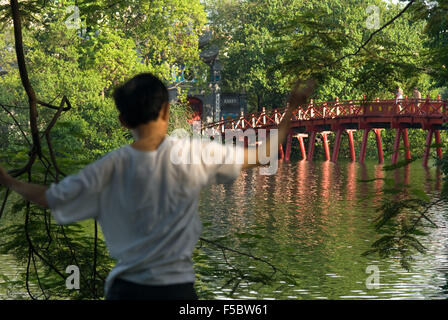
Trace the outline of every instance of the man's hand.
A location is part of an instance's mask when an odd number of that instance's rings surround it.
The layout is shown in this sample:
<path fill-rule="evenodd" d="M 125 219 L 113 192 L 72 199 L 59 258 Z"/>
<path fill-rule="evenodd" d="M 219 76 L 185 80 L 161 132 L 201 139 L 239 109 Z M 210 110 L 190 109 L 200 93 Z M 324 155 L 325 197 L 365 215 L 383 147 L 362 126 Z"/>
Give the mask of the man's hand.
<path fill-rule="evenodd" d="M 306 104 L 314 91 L 316 84 L 314 80 L 310 79 L 305 82 L 299 79 L 294 85 L 291 91 L 290 96 L 288 100 L 288 106 L 283 118 L 278 127 L 278 144 L 282 145 L 286 137 L 290 130 L 290 124 L 293 112 L 297 109 L 298 106 Z"/>
<path fill-rule="evenodd" d="M 312 94 L 314 90 L 316 85 L 314 80 L 309 79 L 305 82 L 301 81 L 303 80 L 298 80 L 294 85 L 291 91 L 290 98 L 289 96 L 288 102 L 289 106 L 292 110 L 291 111 L 295 110 L 298 106 L 303 105 L 307 103 L 309 98 Z"/>
<path fill-rule="evenodd" d="M 31 184 L 22 182 L 10 176 L 4 169 L 0 164 L 0 184 L 18 193 L 22 196 L 27 200 L 35 203 L 44 207 L 48 208 L 48 203 L 45 194 L 47 187 L 39 185 Z"/>
<path fill-rule="evenodd" d="M 288 106 L 284 116 L 278 127 L 278 131 L 277 144 L 279 146 L 283 143 L 287 136 L 290 131 L 290 124 L 293 112 L 298 106 L 306 104 L 308 100 L 314 91 L 315 87 L 315 80 L 307 80 L 306 82 L 299 80 L 293 85 L 290 96 L 288 100 Z M 242 168 L 245 169 L 260 165 L 258 157 L 259 154 L 257 146 L 256 155 L 256 164 L 249 163 L 249 149 L 245 148 L 244 164 Z M 264 146 L 266 156 L 270 157 L 270 143 L 271 145 L 270 137 L 268 137 Z"/>

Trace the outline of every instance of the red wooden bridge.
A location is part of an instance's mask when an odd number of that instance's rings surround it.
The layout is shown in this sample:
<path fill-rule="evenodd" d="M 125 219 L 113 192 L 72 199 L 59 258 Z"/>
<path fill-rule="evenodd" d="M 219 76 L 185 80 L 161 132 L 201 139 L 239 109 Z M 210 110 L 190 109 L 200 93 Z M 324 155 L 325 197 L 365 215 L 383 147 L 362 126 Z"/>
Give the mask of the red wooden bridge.
<path fill-rule="evenodd" d="M 293 114 L 291 130 L 287 138 L 285 151 L 280 145 L 280 158 L 289 161 L 291 152 L 291 145 L 293 137 L 298 138 L 303 160 L 312 160 L 314 154 L 316 137 L 320 133 L 323 142 L 326 159 L 337 163 L 342 135 L 348 133 L 349 147 L 352 161 L 356 161 L 353 132 L 357 130 L 363 130 L 363 136 L 359 159 L 359 163 L 364 163 L 365 159 L 369 132 L 373 131 L 375 135 L 379 162 L 384 162 L 381 134 L 381 129 L 395 129 L 396 133 L 391 163 L 396 164 L 398 161 L 401 138 L 403 140 L 406 160 L 412 160 L 409 148 L 408 128 L 419 128 L 427 131 L 427 136 L 423 161 L 423 165 L 427 166 L 430 153 L 430 149 L 434 136 L 436 144 L 441 144 L 440 131 L 444 123 L 448 121 L 448 102 L 439 96 L 433 100 L 429 96 L 425 99 L 408 99 L 378 100 L 371 101 L 363 100 L 337 101 L 315 103 L 311 100 L 308 105 L 300 106 Z M 286 109 L 267 111 L 264 107 L 262 113 L 246 115 L 242 113 L 240 117 L 228 119 L 204 125 L 202 129 L 210 129 L 223 135 L 226 129 L 234 130 L 261 129 L 267 129 L 276 128 L 282 119 Z M 328 136 L 331 132 L 336 134 L 331 158 Z M 442 151 L 440 146 L 436 148 L 438 157 L 442 158 Z M 306 152 L 304 138 L 309 137 L 308 148 Z"/>

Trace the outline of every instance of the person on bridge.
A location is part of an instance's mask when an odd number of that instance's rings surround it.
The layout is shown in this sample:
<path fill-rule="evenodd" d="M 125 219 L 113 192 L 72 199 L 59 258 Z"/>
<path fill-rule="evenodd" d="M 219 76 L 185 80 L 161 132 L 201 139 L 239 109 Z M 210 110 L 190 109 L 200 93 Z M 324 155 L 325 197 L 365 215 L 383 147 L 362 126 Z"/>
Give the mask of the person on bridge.
<path fill-rule="evenodd" d="M 400 86 L 397 86 L 396 89 L 396 103 L 399 103 L 399 100 L 403 99 L 403 91 Z"/>
<path fill-rule="evenodd" d="M 413 97 L 415 106 L 418 108 L 420 107 L 420 101 L 422 98 L 422 96 L 417 87 L 414 87 L 413 92 Z"/>
<path fill-rule="evenodd" d="M 174 161 L 179 154 L 197 155 L 202 150 L 194 148 L 189 138 L 174 138 L 167 136 L 169 117 L 169 104 L 167 88 L 158 78 L 148 72 L 136 76 L 114 90 L 114 98 L 122 125 L 133 133 L 135 142 L 110 152 L 78 173 L 67 177 L 58 183 L 54 183 L 49 187 L 22 182 L 12 177 L 0 166 L 0 184 L 20 194 L 27 200 L 49 209 L 58 224 L 66 224 L 92 218 L 97 219 L 102 229 L 109 252 L 118 262 L 107 277 L 105 286 L 106 300 L 175 299 L 198 299 L 194 287 L 195 273 L 193 267 L 192 252 L 200 236 L 202 226 L 198 213 L 199 192 L 209 184 L 232 181 L 238 177 L 241 170 L 260 165 L 259 160 L 249 162 L 249 149 L 245 147 L 236 147 L 209 141 L 204 143 L 207 149 L 218 155 L 221 162 L 208 163 L 200 156 L 198 162 L 187 163 Z M 314 82 L 298 83 L 293 88 L 289 101 L 289 107 L 278 127 L 278 145 L 282 144 L 290 130 L 290 124 L 293 112 L 298 106 L 306 103 L 314 87 Z M 228 162 L 226 155 L 233 155 L 244 151 L 243 162 Z M 264 141 L 266 150 L 270 151 L 270 136 Z"/>
<path fill-rule="evenodd" d="M 396 89 L 396 97 L 395 104 L 398 105 L 398 109 L 401 113 L 402 109 L 401 103 L 400 103 L 403 98 L 403 91 L 400 86 L 397 86 Z"/>
<path fill-rule="evenodd" d="M 413 92 L 413 98 L 417 100 L 419 100 L 423 97 L 422 96 L 417 87 L 414 87 Z"/>

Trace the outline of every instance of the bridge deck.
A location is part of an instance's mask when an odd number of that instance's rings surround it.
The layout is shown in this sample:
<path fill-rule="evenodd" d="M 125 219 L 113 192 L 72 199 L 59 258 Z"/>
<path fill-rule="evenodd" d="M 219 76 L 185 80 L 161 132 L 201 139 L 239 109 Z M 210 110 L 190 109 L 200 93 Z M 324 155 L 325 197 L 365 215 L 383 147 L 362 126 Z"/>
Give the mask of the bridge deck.
<path fill-rule="evenodd" d="M 380 128 L 418 128 L 427 129 L 431 128 L 440 129 L 443 123 L 448 122 L 447 101 L 427 98 L 423 99 L 381 100 L 369 101 L 364 100 L 311 103 L 305 106 L 300 106 L 294 114 L 292 120 L 292 127 L 298 132 L 323 131 L 335 131 L 342 128 L 351 129 Z M 277 127 L 284 115 L 285 110 L 276 110 L 270 111 L 263 110 L 261 113 L 248 115 L 243 114 L 239 117 L 223 120 L 205 125 L 202 129 L 214 129 L 222 132 L 226 129 L 240 129 L 245 130 L 249 129 L 270 128 Z"/>
<path fill-rule="evenodd" d="M 440 129 L 445 129 L 442 125 L 448 121 L 448 101 L 441 100 L 439 95 L 438 99 L 413 99 L 365 101 L 365 100 L 313 103 L 303 106 L 299 106 L 292 116 L 291 132 L 287 136 L 286 155 L 280 145 L 280 158 L 288 161 L 290 157 L 292 139 L 294 135 L 298 138 L 303 159 L 312 160 L 317 132 L 322 135 L 326 159 L 330 161 L 330 150 L 327 136 L 329 131 L 337 132 L 331 160 L 337 162 L 342 134 L 346 131 L 349 137 L 349 147 L 352 160 L 355 161 L 355 152 L 353 136 L 353 129 L 360 129 L 364 130 L 359 160 L 362 164 L 365 160 L 368 139 L 368 135 L 371 130 L 375 131 L 378 153 L 378 159 L 381 164 L 384 160 L 381 139 L 381 129 L 386 128 L 396 129 L 396 134 L 393 152 L 392 162 L 397 164 L 400 142 L 402 138 L 404 143 L 406 160 L 411 161 L 411 158 L 407 128 L 420 128 L 428 131 L 423 162 L 425 167 L 428 163 L 432 141 L 435 136 L 438 158 L 442 157 Z M 228 119 L 202 126 L 202 130 L 212 135 L 225 135 L 226 130 L 252 130 L 276 128 L 284 116 L 286 108 L 282 110 L 265 111 L 264 107 L 262 113 L 247 115 L 241 114 L 240 117 Z M 304 139 L 304 132 L 309 133 L 309 144 L 307 154 L 305 150 Z"/>

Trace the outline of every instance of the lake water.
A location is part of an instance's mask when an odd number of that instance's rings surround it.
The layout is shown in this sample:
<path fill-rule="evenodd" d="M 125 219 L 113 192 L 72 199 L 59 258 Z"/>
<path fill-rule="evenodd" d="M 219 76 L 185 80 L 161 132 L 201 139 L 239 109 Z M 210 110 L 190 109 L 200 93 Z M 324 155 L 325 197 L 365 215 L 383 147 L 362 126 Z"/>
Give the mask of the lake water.
<path fill-rule="evenodd" d="M 422 239 L 428 253 L 416 255 L 410 272 L 405 271 L 395 259 L 382 259 L 361 256 L 379 236 L 373 229 L 373 221 L 378 213 L 374 210 L 381 202 L 382 180 L 364 184 L 358 180 L 390 176 L 400 183 L 404 182 L 415 187 L 420 187 L 437 198 L 441 185 L 440 175 L 435 168 L 424 169 L 419 162 L 392 172 L 384 172 L 381 166 L 369 161 L 364 167 L 358 163 L 302 162 L 280 163 L 278 173 L 273 176 L 261 176 L 255 169 L 244 172 L 232 185 L 214 185 L 202 192 L 199 208 L 204 225 L 203 236 L 210 240 L 225 236 L 233 248 L 245 252 L 249 250 L 255 255 L 268 260 L 281 270 L 294 275 L 295 285 L 281 280 L 264 285 L 259 283 L 241 282 L 232 294 L 232 287 L 222 287 L 224 281 L 219 277 L 209 285 L 216 299 L 433 299 L 448 298 L 447 286 L 448 268 L 448 211 L 445 206 L 432 209 L 431 215 L 438 228 L 429 230 L 430 235 Z M 10 256 L 1 256 L 0 275 L 5 274 L 13 280 L 19 270 Z M 368 265 L 379 269 L 379 288 L 367 289 L 366 282 Z M 257 236 L 254 246 L 248 249 L 247 243 L 255 240 L 242 238 L 238 234 L 251 234 Z M 209 250 L 210 258 L 224 262 L 219 250 Z M 12 296 L 26 298 L 26 289 L 14 288 Z M 244 261 L 248 269 L 255 269 L 254 261 L 248 258 Z M 0 299 L 8 297 L 6 293 L 0 289 Z"/>
<path fill-rule="evenodd" d="M 393 259 L 382 260 L 374 256 L 366 257 L 361 256 L 379 236 L 373 229 L 373 220 L 379 214 L 374 210 L 381 202 L 382 180 L 370 183 L 360 182 L 359 179 L 391 177 L 399 183 L 404 183 L 419 187 L 437 198 L 441 184 L 440 173 L 434 168 L 425 170 L 419 162 L 392 172 L 384 172 L 381 165 L 371 162 L 363 166 L 358 163 L 302 162 L 281 163 L 277 174 L 273 176 L 260 176 L 256 169 L 246 172 L 232 185 L 217 185 L 203 191 L 200 203 L 200 215 L 206 224 L 203 236 L 212 239 L 222 236 L 231 237 L 236 234 L 252 233 L 260 236 L 260 245 L 253 249 L 258 256 L 264 257 L 278 267 L 295 275 L 296 284 L 281 282 L 265 285 L 242 283 L 231 296 L 231 288 L 219 288 L 223 283 L 218 281 L 214 293 L 216 298 L 259 299 L 423 299 L 448 298 L 447 284 L 448 270 L 448 214 L 447 205 L 431 209 L 432 220 L 438 225 L 438 229 L 429 229 L 430 235 L 422 240 L 428 253 L 416 255 L 410 272 L 400 267 L 399 263 Z M 367 290 L 366 279 L 372 273 L 366 273 L 367 265 L 379 269 L 379 287 Z M 232 242 L 232 248 L 244 248 L 244 240 L 235 236 Z M 247 258 L 248 265 L 254 262 Z M 373 194 L 373 198 L 365 199 Z M 218 254 L 214 258 L 221 259 Z"/>

